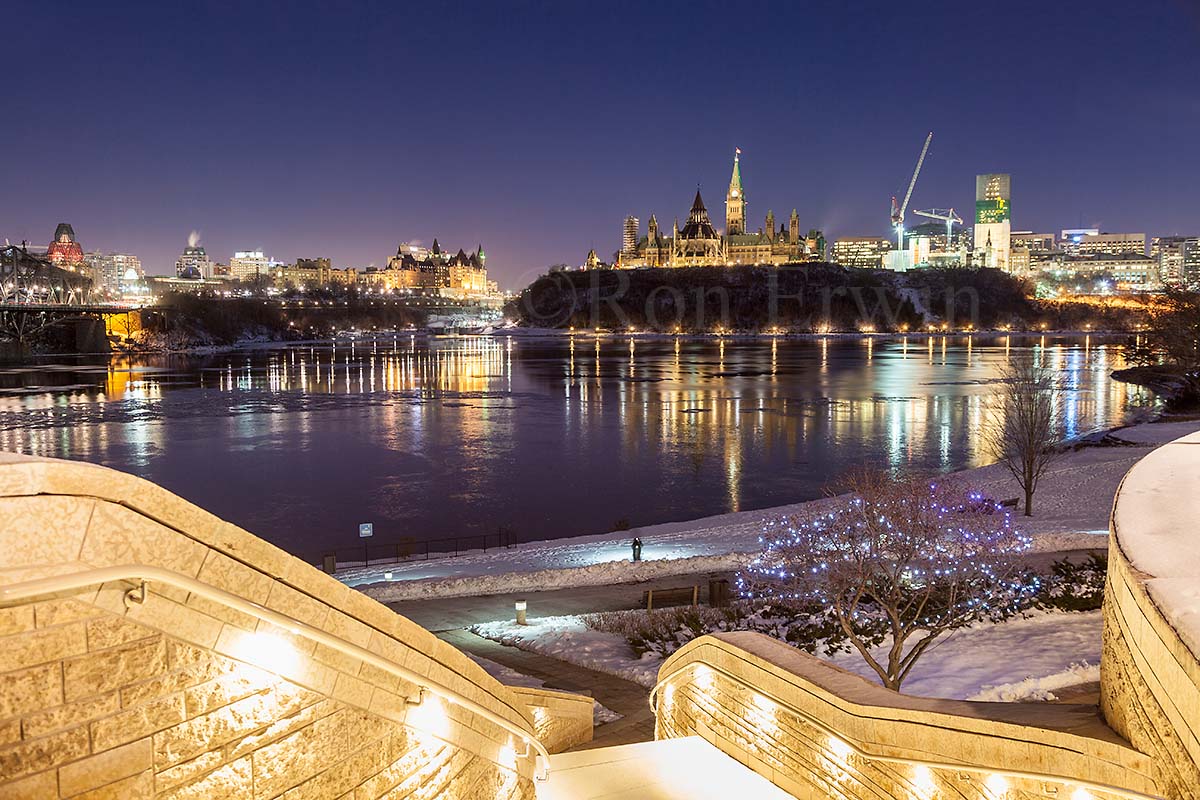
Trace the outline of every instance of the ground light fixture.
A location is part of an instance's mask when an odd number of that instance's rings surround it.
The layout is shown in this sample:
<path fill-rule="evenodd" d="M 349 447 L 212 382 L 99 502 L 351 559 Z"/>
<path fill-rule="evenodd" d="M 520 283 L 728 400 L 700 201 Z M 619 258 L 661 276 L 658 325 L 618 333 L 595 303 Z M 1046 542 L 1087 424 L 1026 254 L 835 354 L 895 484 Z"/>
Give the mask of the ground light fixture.
<path fill-rule="evenodd" d="M 516 623 L 520 625 L 528 625 L 526 616 L 527 610 L 527 601 L 522 599 L 515 601 L 514 606 L 516 614 Z"/>

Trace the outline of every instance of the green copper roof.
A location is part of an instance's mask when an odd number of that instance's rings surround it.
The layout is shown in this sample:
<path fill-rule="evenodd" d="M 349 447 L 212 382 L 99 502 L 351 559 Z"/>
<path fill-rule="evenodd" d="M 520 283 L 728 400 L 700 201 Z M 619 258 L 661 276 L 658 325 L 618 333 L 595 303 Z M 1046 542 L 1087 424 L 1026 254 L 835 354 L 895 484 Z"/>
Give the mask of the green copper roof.
<path fill-rule="evenodd" d="M 740 173 L 739 154 L 735 151 L 735 156 L 730 184 L 731 189 L 735 188 L 742 192 L 742 185 Z"/>

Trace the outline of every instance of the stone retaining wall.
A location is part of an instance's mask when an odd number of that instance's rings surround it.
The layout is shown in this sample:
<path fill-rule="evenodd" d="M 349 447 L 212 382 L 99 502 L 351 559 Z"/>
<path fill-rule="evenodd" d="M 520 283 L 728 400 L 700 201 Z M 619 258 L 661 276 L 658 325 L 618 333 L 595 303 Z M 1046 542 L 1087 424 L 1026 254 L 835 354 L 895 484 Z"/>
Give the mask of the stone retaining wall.
<path fill-rule="evenodd" d="M 666 661 L 659 673 L 662 679 L 682 669 L 657 695 L 657 739 L 698 735 L 800 799 L 886 800 L 891 798 L 954 799 L 1071 797 L 1080 779 L 1155 795 L 1152 760 L 1128 745 L 1103 724 L 1094 707 L 961 702 L 911 697 L 887 690 L 759 633 L 729 633 L 695 639 Z M 1062 776 L 1065 780 L 1025 779 L 1003 774 L 1015 772 Z M 878 757 L 965 767 L 961 769 L 885 761 Z M 1119 795 L 1093 790 L 1089 797 L 1106 800 Z"/>
<path fill-rule="evenodd" d="M 1200 586 L 1200 575 L 1187 579 L 1186 572 L 1195 559 L 1179 546 L 1191 543 L 1177 538 L 1181 533 L 1194 539 L 1198 523 L 1194 497 L 1182 483 L 1184 473 L 1193 480 L 1200 469 L 1200 444 L 1187 437 L 1160 448 L 1135 466 L 1120 485 L 1114 508 L 1104 609 L 1104 635 L 1101 668 L 1101 708 L 1108 723 L 1137 748 L 1152 756 L 1161 793 L 1173 800 L 1196 800 L 1200 794 L 1200 661 L 1168 617 L 1152 596 L 1151 587 L 1167 578 Z M 1184 577 L 1148 574 L 1137 569 L 1127 548 L 1147 549 L 1183 573 Z"/>
<path fill-rule="evenodd" d="M 418 688 L 368 663 L 178 588 L 150 582 L 144 603 L 125 604 L 126 580 L 0 609 L 0 796 L 49 798 L 100 797 L 376 798 L 403 789 L 414 797 L 533 798 L 533 761 L 501 726 L 427 693 L 417 706 Z M 237 595 L 365 648 L 464 695 L 527 733 L 536 734 L 535 719 L 566 742 L 584 737 L 576 722 L 592 699 L 533 692 L 519 694 L 502 686 L 461 653 L 418 626 L 302 562 L 152 484 L 98 466 L 0 455 L 0 586 L 98 567 L 134 564 L 163 568 Z"/>

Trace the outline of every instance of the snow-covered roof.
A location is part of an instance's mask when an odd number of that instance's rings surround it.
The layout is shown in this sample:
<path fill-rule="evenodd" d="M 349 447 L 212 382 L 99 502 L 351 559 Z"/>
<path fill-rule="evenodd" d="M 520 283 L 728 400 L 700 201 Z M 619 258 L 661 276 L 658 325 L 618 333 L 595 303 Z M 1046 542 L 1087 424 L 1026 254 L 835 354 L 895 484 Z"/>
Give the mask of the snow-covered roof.
<path fill-rule="evenodd" d="M 1145 575 L 1145 586 L 1165 616 L 1194 654 L 1200 655 L 1200 433 L 1192 433 L 1160 447 L 1138 462 L 1126 476 L 1117 495 L 1113 515 L 1113 529 L 1120 547 L 1132 566 Z"/>

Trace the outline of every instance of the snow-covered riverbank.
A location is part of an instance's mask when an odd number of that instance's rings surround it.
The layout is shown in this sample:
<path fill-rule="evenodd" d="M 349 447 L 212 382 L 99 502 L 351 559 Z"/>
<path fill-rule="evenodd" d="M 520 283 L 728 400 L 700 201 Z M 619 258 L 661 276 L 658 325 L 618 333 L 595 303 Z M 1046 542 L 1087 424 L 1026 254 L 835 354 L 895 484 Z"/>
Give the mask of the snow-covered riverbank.
<path fill-rule="evenodd" d="M 1101 643 L 1102 616 L 1099 611 L 1080 613 L 1034 613 L 999 624 L 983 623 L 952 632 L 937 641 L 920 660 L 903 686 L 904 693 L 932 697 L 1013 702 L 1035 700 L 1052 700 L 1056 689 L 1098 680 Z M 648 653 L 638 659 L 622 635 L 588 629 L 578 616 L 533 618 L 525 627 L 510 621 L 480 624 L 472 628 L 476 635 L 615 676 L 652 688 L 663 660 Z M 856 651 L 842 652 L 824 660 L 873 681 L 879 680 Z"/>
<path fill-rule="evenodd" d="M 823 499 L 766 509 L 734 513 L 603 534 L 521 544 L 508 549 L 474 553 L 455 557 L 342 570 L 336 577 L 380 601 L 390 601 L 478 595 L 640 581 L 663 576 L 737 570 L 758 548 L 758 537 L 765 522 L 830 500 Z M 1144 423 L 1119 430 L 1106 438 L 1115 446 L 1089 446 L 1064 454 L 1044 477 L 1035 499 L 1035 517 L 1016 517 L 1016 525 L 1033 536 L 1035 551 L 1046 552 L 1107 547 L 1108 517 L 1119 480 L 1136 461 L 1161 444 L 1200 429 L 1200 421 Z M 1016 498 L 1020 493 L 1012 478 L 997 464 L 956 473 L 957 477 L 999 499 Z M 629 543 L 636 535 L 644 542 L 643 562 L 631 563 Z"/>

